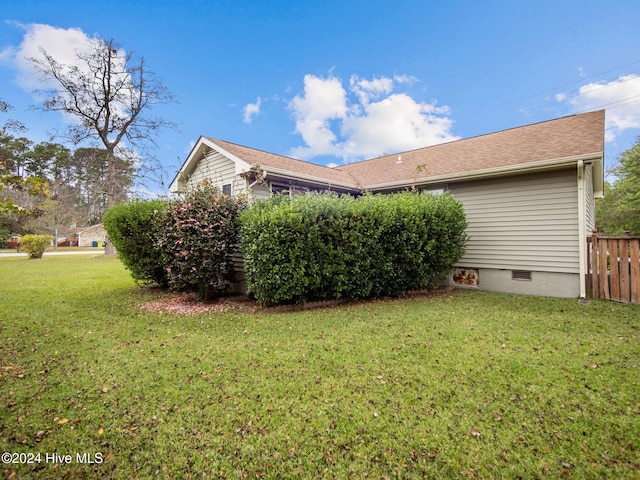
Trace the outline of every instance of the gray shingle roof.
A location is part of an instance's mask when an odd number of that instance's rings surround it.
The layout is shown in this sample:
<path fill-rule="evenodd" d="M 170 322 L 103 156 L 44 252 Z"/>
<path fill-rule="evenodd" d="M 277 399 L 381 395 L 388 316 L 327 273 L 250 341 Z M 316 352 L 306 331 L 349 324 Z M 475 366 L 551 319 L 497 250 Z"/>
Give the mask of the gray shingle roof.
<path fill-rule="evenodd" d="M 265 169 L 273 168 L 325 180 L 329 182 L 338 182 L 355 186 L 356 181 L 352 176 L 340 168 L 332 168 L 296 159 L 263 151 L 221 140 L 209 138 L 212 142 L 245 161 L 253 165 L 257 165 Z"/>
<path fill-rule="evenodd" d="M 208 139 L 217 145 L 250 164 L 259 166 L 267 170 L 276 170 L 313 178 L 328 183 L 334 182 L 359 188 L 379 187 L 388 184 L 410 183 L 420 179 L 424 182 L 441 177 L 470 175 L 494 170 L 524 167 L 560 159 L 570 159 L 587 155 L 602 156 L 604 149 L 604 110 L 569 116 L 470 138 L 399 153 L 331 168 L 215 139 Z"/>
<path fill-rule="evenodd" d="M 414 178 L 443 176 L 503 168 L 592 154 L 602 154 L 604 147 L 604 111 L 597 111 L 529 125 L 471 138 L 460 140 L 346 165 L 342 168 L 358 179 L 361 184 L 370 186 L 409 180 Z M 398 155 L 401 155 L 402 162 L 398 164 Z M 426 173 L 418 173 L 426 168 Z"/>

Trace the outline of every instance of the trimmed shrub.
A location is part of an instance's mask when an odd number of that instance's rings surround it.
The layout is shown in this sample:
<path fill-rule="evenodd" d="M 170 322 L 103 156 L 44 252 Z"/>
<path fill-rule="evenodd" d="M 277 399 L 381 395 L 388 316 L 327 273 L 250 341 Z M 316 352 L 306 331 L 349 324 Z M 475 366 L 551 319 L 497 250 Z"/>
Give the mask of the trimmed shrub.
<path fill-rule="evenodd" d="M 357 198 L 332 194 L 315 194 L 288 199 L 280 197 L 257 203 L 241 214 L 242 234 L 242 248 L 245 258 L 245 271 L 249 288 L 258 301 L 264 304 L 299 303 L 317 299 L 377 297 L 435 285 L 443 274 L 448 273 L 464 251 L 466 221 L 462 205 L 449 195 L 435 195 L 405 192 L 391 195 L 367 195 Z"/>
<path fill-rule="evenodd" d="M 128 202 L 120 203 L 108 209 L 103 218 L 103 223 L 120 259 L 136 281 L 142 283 L 153 283 L 166 287 L 168 283 L 166 271 L 162 263 L 158 242 L 160 234 L 159 228 L 168 202 L 161 200 L 135 200 Z"/>
<path fill-rule="evenodd" d="M 162 262 L 166 269 L 169 287 L 174 290 L 196 292 L 200 298 L 207 299 L 228 291 L 233 270 L 231 255 L 237 248 L 239 241 L 239 231 L 238 214 L 246 205 L 246 197 L 229 197 L 221 193 L 207 181 L 185 195 L 184 199 L 170 202 L 165 214 L 161 227 L 162 234 L 158 243 L 161 253 Z"/>
<path fill-rule="evenodd" d="M 45 250 L 53 240 L 53 236 L 49 235 L 29 234 L 21 237 L 20 242 L 20 249 L 29 254 L 30 258 L 37 259 L 41 259 Z"/>

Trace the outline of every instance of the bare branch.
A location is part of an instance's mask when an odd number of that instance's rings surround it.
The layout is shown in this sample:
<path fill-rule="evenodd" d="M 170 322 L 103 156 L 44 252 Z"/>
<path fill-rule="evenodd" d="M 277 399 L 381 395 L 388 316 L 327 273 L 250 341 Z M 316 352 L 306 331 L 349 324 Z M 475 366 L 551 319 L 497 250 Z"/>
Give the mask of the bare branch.
<path fill-rule="evenodd" d="M 123 146 L 144 153 L 155 144 L 155 138 L 161 129 L 175 127 L 173 123 L 161 118 L 150 116 L 149 112 L 154 106 L 173 102 L 174 98 L 153 72 L 147 70 L 144 58 L 125 53 L 111 40 L 93 39 L 89 50 L 77 51 L 75 62 L 69 65 L 61 64 L 42 48 L 42 59 L 30 59 L 45 81 L 55 86 L 42 92 L 46 97 L 39 107 L 42 111 L 54 111 L 63 113 L 71 121 L 66 132 L 75 145 L 92 140 L 101 143 L 107 152 L 108 166 L 107 192 L 114 191 L 117 174 L 116 150 Z M 146 167 L 146 163 L 153 163 L 151 156 L 139 157 L 137 172 L 154 169 Z"/>

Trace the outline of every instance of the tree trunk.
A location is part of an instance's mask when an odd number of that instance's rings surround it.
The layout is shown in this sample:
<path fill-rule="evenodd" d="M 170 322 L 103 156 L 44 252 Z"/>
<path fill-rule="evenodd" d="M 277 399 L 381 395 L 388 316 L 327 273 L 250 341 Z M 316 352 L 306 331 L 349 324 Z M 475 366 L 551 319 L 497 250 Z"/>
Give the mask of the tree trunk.
<path fill-rule="evenodd" d="M 110 240 L 107 235 L 106 241 L 105 252 L 105 256 L 108 257 L 114 257 L 116 256 L 116 252 L 115 248 Z"/>
<path fill-rule="evenodd" d="M 116 179 L 115 158 L 114 147 L 108 144 L 105 138 L 105 144 L 107 152 L 108 171 L 107 174 L 107 185 L 106 185 L 108 194 L 107 201 L 107 209 L 115 205 L 116 201 L 115 195 L 116 187 Z M 105 253 L 105 257 L 115 257 L 116 253 L 115 249 L 107 234 L 106 238 Z"/>

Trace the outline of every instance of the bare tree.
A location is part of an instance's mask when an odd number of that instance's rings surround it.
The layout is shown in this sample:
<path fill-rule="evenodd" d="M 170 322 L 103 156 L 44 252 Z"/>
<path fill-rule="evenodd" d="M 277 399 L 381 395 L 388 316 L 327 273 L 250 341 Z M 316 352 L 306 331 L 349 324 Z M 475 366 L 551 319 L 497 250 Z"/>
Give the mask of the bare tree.
<path fill-rule="evenodd" d="M 4 134 L 11 130 L 16 131 L 25 131 L 26 128 L 21 122 L 11 119 L 6 121 L 3 125 L 0 125 L 0 135 Z M 0 113 L 5 113 L 13 109 L 13 106 L 8 103 L 1 98 L 0 99 Z"/>
<path fill-rule="evenodd" d="M 101 143 L 105 150 L 107 171 L 105 185 L 107 207 L 115 204 L 122 174 L 118 171 L 122 158 L 126 158 L 136 165 L 138 173 L 154 170 L 154 160 L 149 150 L 156 146 L 155 137 L 164 127 L 173 127 L 173 123 L 149 113 L 153 106 L 173 102 L 174 98 L 157 76 L 147 69 L 144 57 L 127 54 L 111 40 L 92 39 L 88 49 L 76 51 L 74 64 L 62 64 L 41 48 L 42 58 L 30 58 L 31 62 L 42 75 L 42 79 L 54 87 L 38 92 L 46 97 L 40 106 L 43 111 L 54 111 L 61 112 L 71 119 L 67 132 L 70 141 L 77 145 L 93 140 Z"/>

